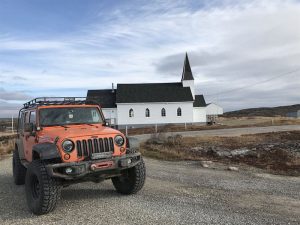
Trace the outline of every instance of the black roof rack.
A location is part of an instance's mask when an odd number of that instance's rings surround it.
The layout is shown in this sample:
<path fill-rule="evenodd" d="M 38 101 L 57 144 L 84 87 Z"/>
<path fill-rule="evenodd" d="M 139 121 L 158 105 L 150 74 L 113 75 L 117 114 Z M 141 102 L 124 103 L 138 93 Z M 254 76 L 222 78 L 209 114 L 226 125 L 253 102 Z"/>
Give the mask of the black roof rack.
<path fill-rule="evenodd" d="M 23 104 L 24 106 L 24 108 L 28 108 L 40 105 L 57 105 L 76 104 L 82 105 L 87 104 L 93 104 L 98 105 L 98 103 L 89 99 L 88 101 L 86 97 L 40 97 L 32 100 Z"/>

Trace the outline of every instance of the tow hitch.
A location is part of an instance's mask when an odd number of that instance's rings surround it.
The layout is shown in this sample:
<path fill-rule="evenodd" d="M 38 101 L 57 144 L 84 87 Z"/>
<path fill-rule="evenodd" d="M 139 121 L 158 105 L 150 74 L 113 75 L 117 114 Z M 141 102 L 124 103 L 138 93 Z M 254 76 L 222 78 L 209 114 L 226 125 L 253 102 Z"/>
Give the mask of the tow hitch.
<path fill-rule="evenodd" d="M 108 168 L 113 166 L 114 164 L 114 162 L 112 161 L 106 161 L 108 162 L 105 162 L 95 163 L 90 166 L 90 168 L 93 172 L 94 171 L 98 169 Z"/>

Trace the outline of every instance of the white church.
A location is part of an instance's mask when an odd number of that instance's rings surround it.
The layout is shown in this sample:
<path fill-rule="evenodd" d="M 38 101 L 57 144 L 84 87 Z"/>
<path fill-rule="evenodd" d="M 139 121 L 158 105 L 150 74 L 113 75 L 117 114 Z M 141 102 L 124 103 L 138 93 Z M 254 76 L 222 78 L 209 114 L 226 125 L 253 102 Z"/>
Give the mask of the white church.
<path fill-rule="evenodd" d="M 111 125 L 121 127 L 129 126 L 130 127 L 140 127 L 150 125 L 183 124 L 205 124 L 209 118 L 223 114 L 223 109 L 219 106 L 213 103 L 207 104 L 206 103 L 203 95 L 196 95 L 195 90 L 194 79 L 187 54 L 186 53 L 182 75 L 181 82 L 167 83 L 149 83 L 127 84 L 117 84 L 117 88 L 97 90 L 88 90 L 87 97 L 88 99 L 96 101 L 101 105 L 105 118 Z"/>

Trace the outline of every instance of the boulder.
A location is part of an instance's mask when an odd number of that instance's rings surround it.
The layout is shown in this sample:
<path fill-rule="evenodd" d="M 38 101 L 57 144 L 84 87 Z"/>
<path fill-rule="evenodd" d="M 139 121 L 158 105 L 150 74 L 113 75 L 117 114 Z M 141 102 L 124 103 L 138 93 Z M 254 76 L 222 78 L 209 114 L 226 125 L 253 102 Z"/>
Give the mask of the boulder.
<path fill-rule="evenodd" d="M 228 170 L 233 171 L 238 171 L 240 169 L 238 167 L 230 166 L 229 165 Z"/>

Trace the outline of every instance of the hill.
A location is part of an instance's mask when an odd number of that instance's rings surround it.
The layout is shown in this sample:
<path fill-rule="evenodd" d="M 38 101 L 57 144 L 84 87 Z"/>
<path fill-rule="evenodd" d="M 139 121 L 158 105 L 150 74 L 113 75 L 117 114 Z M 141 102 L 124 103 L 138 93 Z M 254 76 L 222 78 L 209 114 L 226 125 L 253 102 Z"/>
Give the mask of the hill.
<path fill-rule="evenodd" d="M 287 114 L 288 113 L 295 112 L 298 110 L 300 110 L 300 104 L 296 104 L 296 105 L 283 106 L 273 107 L 267 107 L 255 108 L 251 108 L 234 111 L 224 113 L 224 116 L 227 117 L 234 117 L 253 116 L 264 116 L 268 117 L 281 116 L 286 116 Z"/>

